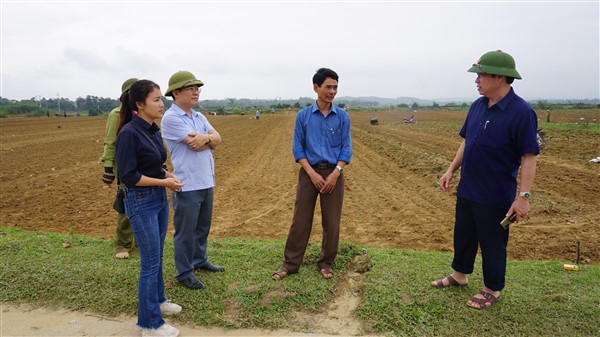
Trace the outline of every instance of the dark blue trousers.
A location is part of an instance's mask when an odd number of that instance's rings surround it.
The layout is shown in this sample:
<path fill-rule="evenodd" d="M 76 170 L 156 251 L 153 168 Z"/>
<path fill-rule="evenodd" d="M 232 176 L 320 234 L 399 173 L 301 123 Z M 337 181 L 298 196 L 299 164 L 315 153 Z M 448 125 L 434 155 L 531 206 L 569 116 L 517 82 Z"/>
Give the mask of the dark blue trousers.
<path fill-rule="evenodd" d="M 506 249 L 510 231 L 501 227 L 500 223 L 508 210 L 488 206 L 461 198 L 457 198 L 454 234 L 454 258 L 452 264 L 452 269 L 465 274 L 472 274 L 477 251 L 479 246 L 481 250 L 484 285 L 494 291 L 501 291 L 505 285 L 507 253 Z"/>

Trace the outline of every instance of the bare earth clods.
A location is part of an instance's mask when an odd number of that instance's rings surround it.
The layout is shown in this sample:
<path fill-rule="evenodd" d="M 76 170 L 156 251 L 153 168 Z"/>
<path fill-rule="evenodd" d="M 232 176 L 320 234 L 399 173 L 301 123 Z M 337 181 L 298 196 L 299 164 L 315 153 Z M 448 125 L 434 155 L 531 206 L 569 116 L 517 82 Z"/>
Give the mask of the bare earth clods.
<path fill-rule="evenodd" d="M 454 193 L 443 193 L 438 186 L 438 179 L 450 163 L 461 140 L 458 134 L 465 112 L 416 112 L 417 124 L 404 124 L 401 119 L 408 114 L 397 111 L 351 113 L 354 157 L 345 171 L 346 189 L 341 235 L 343 239 L 363 245 L 436 251 L 451 251 L 455 197 Z M 111 207 L 115 192 L 115 188 L 104 188 L 101 182 L 102 166 L 98 161 L 103 147 L 105 117 L 4 118 L 0 120 L 1 191 L 0 203 L 2 210 L 0 225 L 26 229 L 76 233 L 105 238 L 114 237 L 116 217 Z M 281 115 L 262 115 L 259 122 L 247 116 L 209 116 L 210 123 L 223 135 L 224 143 L 214 152 L 217 179 L 212 237 L 282 238 L 287 235 L 293 210 L 299 165 L 294 162 L 291 149 L 295 112 Z M 597 202 L 600 198 L 600 165 L 588 161 L 600 154 L 600 132 L 546 130 L 547 147 L 538 158 L 538 168 L 533 190 L 532 211 L 526 220 L 512 226 L 508 252 L 510 258 L 573 261 L 576 256 L 577 240 L 581 241 L 583 262 L 600 262 L 600 210 Z M 599 110 L 554 111 L 552 117 L 555 122 L 577 122 L 581 116 L 590 121 L 600 116 Z M 311 242 L 321 241 L 320 217 L 317 213 Z M 376 115 L 380 125 L 369 125 L 369 118 Z M 585 128 L 598 128 L 597 124 Z"/>

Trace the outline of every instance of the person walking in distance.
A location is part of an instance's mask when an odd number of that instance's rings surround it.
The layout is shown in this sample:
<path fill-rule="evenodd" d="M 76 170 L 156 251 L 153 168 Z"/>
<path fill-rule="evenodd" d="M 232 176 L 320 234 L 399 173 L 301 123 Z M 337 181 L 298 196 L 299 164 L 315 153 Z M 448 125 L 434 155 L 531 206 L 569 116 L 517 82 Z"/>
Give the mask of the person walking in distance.
<path fill-rule="evenodd" d="M 212 152 L 221 142 L 221 136 L 211 125 L 206 117 L 193 109 L 198 103 L 203 82 L 199 81 L 190 71 L 178 71 L 170 77 L 166 96 L 173 97 L 173 103 L 164 116 L 161 123 L 163 137 L 170 152 L 175 174 L 186 184 L 181 190 L 172 192 L 172 200 L 174 211 L 174 256 L 177 272 L 176 279 L 186 287 L 194 290 L 206 288 L 205 284 L 194 275 L 195 270 L 214 272 L 225 271 L 223 266 L 214 265 L 209 261 L 207 248 L 212 219 L 215 173 Z"/>
<path fill-rule="evenodd" d="M 122 83 L 121 90 L 121 94 L 119 100 L 121 103 L 108 114 L 105 131 L 104 148 L 100 161 L 104 164 L 104 172 L 102 176 L 102 180 L 107 186 L 111 186 L 113 182 L 118 175 L 116 163 L 116 158 L 115 141 L 117 137 L 117 131 L 119 124 L 119 116 L 124 96 L 129 94 L 129 90 L 132 84 L 138 80 L 137 78 L 131 78 Z M 117 222 L 115 248 L 115 257 L 119 259 L 124 259 L 129 258 L 132 249 L 134 245 L 134 236 L 128 219 L 124 213 L 117 211 Z M 117 188 L 121 190 L 124 186 L 118 179 Z"/>
<path fill-rule="evenodd" d="M 471 106 L 459 135 L 464 139 L 447 171 L 441 177 L 439 183 L 442 190 L 446 192 L 450 191 L 450 183 L 456 171 L 461 168 L 457 195 L 454 231 L 454 257 L 451 265 L 454 271 L 449 275 L 431 283 L 435 287 L 441 288 L 468 285 L 468 277 L 473 271 L 478 245 L 481 249 L 484 288 L 465 302 L 467 306 L 477 309 L 489 308 L 501 299 L 500 293 L 505 286 L 505 281 L 509 228 L 501 226 L 502 219 L 514 214 L 517 222 L 524 218 L 530 211 L 529 200 L 536 170 L 536 159 L 539 149 L 536 138 L 537 128 L 537 115 L 528 103 L 517 95 L 511 85 L 515 79 L 522 79 L 517 71 L 513 57 L 499 50 L 486 53 L 468 71 L 478 74 L 475 80 L 480 97 Z"/>
<path fill-rule="evenodd" d="M 165 170 L 163 166 L 168 156 L 162 141 L 159 128 L 154 120 L 162 117 L 164 106 L 159 85 L 147 80 L 140 80 L 132 84 L 129 94 L 125 96 L 120 116 L 120 121 L 116 144 L 116 156 L 120 179 L 125 185 L 125 209 L 134 233 L 140 256 L 140 274 L 138 284 L 138 325 L 142 330 L 142 337 L 164 336 L 173 337 L 178 336 L 179 330 L 164 322 L 162 315 L 176 314 L 182 310 L 180 306 L 166 299 L 163 275 L 163 254 L 169 216 L 169 208 L 166 187 L 172 190 L 179 190 L 184 186 L 174 174 Z"/>
<path fill-rule="evenodd" d="M 317 262 L 317 269 L 326 280 L 334 277 L 333 266 L 337 254 L 339 239 L 344 190 L 344 180 L 343 169 L 350 161 L 352 154 L 352 141 L 350 131 L 350 119 L 347 112 L 333 104 L 338 88 L 338 75 L 332 69 L 320 68 L 313 77 L 313 89 L 317 95 L 316 103 L 298 112 L 295 124 L 292 149 L 295 161 L 300 164 L 294 215 L 285 246 L 283 264 L 271 277 L 276 280 L 282 280 L 289 274 L 298 273 L 309 241 L 317 198 L 320 199 L 323 233 L 320 257 Z"/>

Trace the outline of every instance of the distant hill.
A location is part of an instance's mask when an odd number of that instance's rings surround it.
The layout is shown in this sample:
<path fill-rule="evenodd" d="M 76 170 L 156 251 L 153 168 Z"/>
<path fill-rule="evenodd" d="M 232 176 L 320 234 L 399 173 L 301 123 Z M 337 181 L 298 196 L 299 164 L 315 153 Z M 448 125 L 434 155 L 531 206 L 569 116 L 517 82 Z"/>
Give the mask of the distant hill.
<path fill-rule="evenodd" d="M 348 106 L 379 107 L 405 105 L 411 106 L 416 103 L 420 107 L 437 105 L 443 106 L 449 104 L 461 105 L 464 103 L 470 105 L 478 96 L 455 98 L 423 99 L 415 97 L 401 97 L 391 98 L 372 96 L 350 97 L 352 96 L 340 96 L 335 99 L 335 104 L 344 104 Z M 315 103 L 315 98 L 307 97 L 300 97 L 296 99 L 256 99 L 242 98 L 232 99 L 200 100 L 200 106 L 205 107 L 220 106 L 224 106 L 245 108 L 259 106 L 282 105 L 286 105 L 298 107 L 303 107 Z M 600 104 L 600 99 L 539 99 L 541 98 L 529 99 L 525 99 L 532 104 L 543 102 L 547 104 L 573 104 L 577 103 L 588 104 Z"/>
<path fill-rule="evenodd" d="M 386 98 L 373 96 L 357 97 L 341 96 L 343 97 L 337 97 L 335 101 L 342 102 L 346 102 L 351 105 L 354 103 L 360 103 L 354 105 L 361 105 L 365 103 L 376 102 L 380 106 L 392 106 L 400 104 L 406 104 L 411 105 L 416 103 L 420 106 L 431 106 L 434 101 L 432 100 L 428 100 L 412 97 L 408 97 Z"/>
<path fill-rule="evenodd" d="M 360 105 L 371 102 L 376 102 L 380 106 L 396 106 L 401 104 L 405 104 L 410 106 L 415 103 L 421 106 L 432 106 L 434 102 L 440 105 L 443 105 L 449 103 L 455 103 L 459 104 L 464 102 L 468 103 L 472 102 L 474 98 L 430 99 L 424 99 L 413 97 L 404 97 L 388 98 L 372 96 L 360 97 L 353 97 L 344 96 L 336 98 L 336 101 L 341 102 L 346 102 L 351 105 Z"/>
<path fill-rule="evenodd" d="M 440 105 L 451 103 L 455 103 L 460 104 L 464 102 L 471 103 L 475 98 L 440 99 L 441 100 L 422 99 L 414 97 L 406 97 L 388 98 L 372 96 L 358 97 L 340 96 L 335 99 L 336 104 L 342 103 L 349 106 L 377 107 L 386 106 L 396 106 L 402 104 L 410 106 L 415 103 L 419 106 L 432 106 L 434 102 Z M 274 104 L 294 105 L 304 107 L 315 102 L 315 98 L 303 97 L 296 99 L 252 99 L 246 98 L 228 99 L 206 100 L 201 100 L 199 104 L 204 107 L 221 106 L 252 107 L 255 106 L 268 106 Z"/>
<path fill-rule="evenodd" d="M 471 104 L 478 96 L 469 97 L 453 98 L 424 99 L 413 97 L 406 97 L 388 98 L 372 96 L 360 97 L 355 97 L 343 96 L 341 97 L 336 97 L 336 102 L 346 102 L 352 105 L 352 103 L 359 103 L 354 105 L 361 105 L 360 103 L 370 103 L 375 102 L 380 106 L 390 106 L 402 104 L 408 104 L 409 106 L 416 103 L 420 106 L 432 106 L 434 102 L 440 105 L 444 105 L 450 103 L 455 103 L 459 104 L 464 103 Z M 590 104 L 600 104 L 600 99 L 562 99 L 524 98 L 531 103 L 536 103 L 541 101 L 546 103 L 557 104 L 577 103 Z"/>

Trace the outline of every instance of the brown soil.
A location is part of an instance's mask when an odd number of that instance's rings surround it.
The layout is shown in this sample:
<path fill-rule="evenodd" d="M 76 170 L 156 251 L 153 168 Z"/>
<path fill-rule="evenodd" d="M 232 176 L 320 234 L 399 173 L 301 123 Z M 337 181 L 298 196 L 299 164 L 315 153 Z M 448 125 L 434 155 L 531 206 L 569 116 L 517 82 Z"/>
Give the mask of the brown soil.
<path fill-rule="evenodd" d="M 352 163 L 345 170 L 347 186 L 341 232 L 342 239 L 364 245 L 434 251 L 451 251 L 455 194 L 440 191 L 437 181 L 450 163 L 461 140 L 457 134 L 466 113 L 454 112 L 417 112 L 417 124 L 403 124 L 402 119 L 410 114 L 396 111 L 352 113 L 354 152 Z M 25 229 L 76 233 L 111 239 L 115 233 L 116 216 L 111 207 L 116 189 L 103 187 L 101 180 L 102 166 L 97 160 L 102 153 L 105 117 L 8 118 L 0 120 L 1 190 L 1 210 L 0 225 Z M 222 135 L 224 142 L 215 152 L 217 179 L 212 237 L 281 238 L 287 236 L 293 209 L 298 167 L 290 154 L 295 112 L 283 115 L 263 115 L 259 121 L 247 116 L 209 116 L 211 123 Z M 600 187 L 600 165 L 587 162 L 600 154 L 600 129 L 596 124 L 570 131 L 547 130 L 548 146 L 538 158 L 538 168 L 533 190 L 532 211 L 528 219 L 511 227 L 510 258 L 573 261 L 576 256 L 577 241 L 581 241 L 583 262 L 600 263 Z M 599 110 L 584 111 L 552 111 L 553 122 L 578 122 L 580 117 L 600 119 Z M 320 241 L 320 217 L 316 216 L 311 241 Z M 378 116 L 380 125 L 369 125 L 369 117 Z"/>

